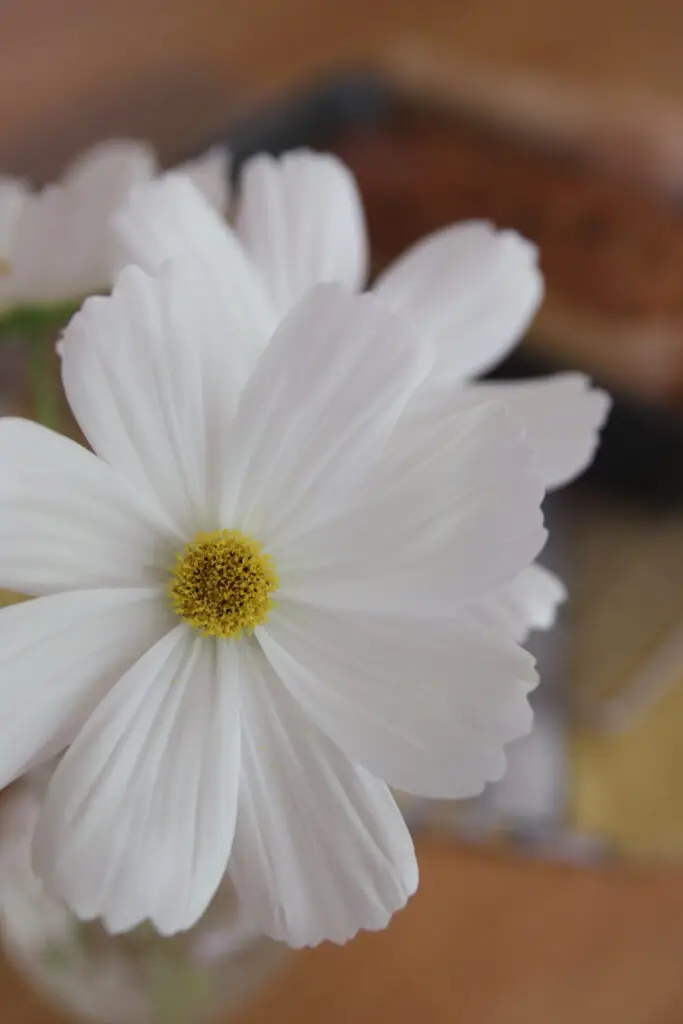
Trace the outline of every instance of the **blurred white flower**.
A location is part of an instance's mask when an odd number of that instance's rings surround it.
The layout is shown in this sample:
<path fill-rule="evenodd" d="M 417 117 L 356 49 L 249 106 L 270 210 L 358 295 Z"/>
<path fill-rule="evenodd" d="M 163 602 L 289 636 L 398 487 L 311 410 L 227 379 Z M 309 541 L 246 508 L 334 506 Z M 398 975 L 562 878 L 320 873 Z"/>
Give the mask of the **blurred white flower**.
<path fill-rule="evenodd" d="M 372 291 L 388 309 L 404 314 L 422 337 L 433 340 L 437 352 L 433 368 L 411 403 L 410 412 L 393 438 L 393 452 L 400 462 L 412 444 L 420 451 L 438 449 L 451 416 L 464 400 L 475 406 L 495 398 L 502 400 L 525 425 L 539 475 L 547 489 L 557 488 L 579 475 L 592 459 L 610 403 L 606 393 L 592 388 L 586 375 L 567 372 L 531 381 L 478 383 L 474 378 L 496 364 L 518 343 L 541 301 L 543 289 L 536 247 L 513 231 L 497 231 L 485 222 L 467 222 L 443 228 L 417 243 L 378 277 Z M 352 290 L 362 290 L 367 278 L 368 243 L 361 200 L 352 174 L 336 157 L 300 150 L 276 159 L 262 154 L 248 161 L 243 170 L 232 218 L 234 230 L 220 221 L 181 176 L 169 175 L 165 180 L 133 191 L 113 220 L 124 260 L 152 269 L 170 256 L 191 252 L 215 272 L 229 273 L 232 265 L 221 253 L 239 247 L 259 274 L 272 315 L 281 316 L 316 283 L 336 280 Z M 482 603 L 481 614 L 522 640 L 532 628 L 549 628 L 566 593 L 562 582 L 542 567 L 534 565 L 501 592 Z"/>
<path fill-rule="evenodd" d="M 32 870 L 30 849 L 41 806 L 40 795 L 30 787 L 22 785 L 2 795 L 0 802 L 0 927 L 4 940 L 12 946 L 18 945 L 22 951 L 40 954 L 53 943 L 60 943 L 72 937 L 73 919 L 64 904 L 47 893 L 42 883 Z"/>
<path fill-rule="evenodd" d="M 74 304 L 93 292 L 108 290 L 113 283 L 114 269 L 119 263 L 109 229 L 109 218 L 133 185 L 156 178 L 160 172 L 153 149 L 142 141 L 112 140 L 97 145 L 78 158 L 65 172 L 59 181 L 35 192 L 22 180 L 0 176 L 0 317 L 16 309 Z M 216 148 L 180 168 L 218 211 L 225 212 L 228 202 L 228 157 L 225 150 Z"/>
<path fill-rule="evenodd" d="M 0 420 L 0 584 L 36 597 L 0 612 L 0 786 L 64 749 L 38 823 L 33 857 L 40 876 L 82 918 L 101 916 L 111 931 L 127 930 L 148 916 L 163 934 L 187 928 L 202 914 L 226 871 L 256 928 L 295 946 L 348 939 L 360 928 L 381 929 L 415 889 L 418 877 L 412 841 L 388 787 L 441 798 L 473 795 L 505 771 L 504 745 L 530 729 L 529 691 L 536 681 L 532 660 L 512 639 L 482 622 L 474 607 L 482 595 L 512 579 L 535 557 L 543 541 L 540 486 L 518 426 L 500 403 L 453 408 L 435 451 L 412 449 L 400 466 L 387 447 L 407 404 L 430 370 L 433 350 L 373 296 L 352 296 L 336 285 L 316 286 L 281 322 L 241 248 L 209 217 L 200 248 L 211 260 L 168 260 L 153 279 L 134 266 L 123 272 L 110 297 L 91 297 L 64 333 L 63 378 L 71 408 L 95 453 L 26 420 Z"/>

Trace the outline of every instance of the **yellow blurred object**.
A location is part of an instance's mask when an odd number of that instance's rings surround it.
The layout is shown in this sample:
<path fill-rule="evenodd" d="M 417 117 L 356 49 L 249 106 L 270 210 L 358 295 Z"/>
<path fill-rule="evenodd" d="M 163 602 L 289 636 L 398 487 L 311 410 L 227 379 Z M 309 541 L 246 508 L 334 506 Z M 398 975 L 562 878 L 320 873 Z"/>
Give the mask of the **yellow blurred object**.
<path fill-rule="evenodd" d="M 609 502 L 591 502 L 578 509 L 570 556 L 576 574 L 569 581 L 573 664 L 570 671 L 577 718 L 572 741 L 570 826 L 585 834 L 603 838 L 618 852 L 627 856 L 683 859 L 683 799 L 679 787 L 683 774 L 683 518 L 678 511 L 657 516 L 647 511 Z"/>
<path fill-rule="evenodd" d="M 639 857 L 683 858 L 683 796 L 680 789 L 683 776 L 683 665 L 680 676 L 655 705 L 645 711 L 623 731 L 611 733 L 579 728 L 572 741 L 572 772 L 573 788 L 571 814 L 572 826 L 582 833 L 605 838 L 622 854 Z"/>
<path fill-rule="evenodd" d="M 5 590 L 0 588 L 0 607 L 19 603 L 29 599 L 25 596 L 11 591 Z"/>

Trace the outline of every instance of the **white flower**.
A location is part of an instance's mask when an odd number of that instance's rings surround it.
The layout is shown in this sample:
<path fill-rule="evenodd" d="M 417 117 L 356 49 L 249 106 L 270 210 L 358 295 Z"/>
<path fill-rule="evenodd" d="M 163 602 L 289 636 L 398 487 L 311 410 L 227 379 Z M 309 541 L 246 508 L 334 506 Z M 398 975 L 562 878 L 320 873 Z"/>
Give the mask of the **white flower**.
<path fill-rule="evenodd" d="M 79 157 L 65 172 L 60 181 L 35 192 L 22 180 L 0 176 L 0 315 L 16 308 L 78 302 L 88 295 L 111 287 L 120 262 L 110 235 L 109 219 L 133 185 L 153 179 L 160 173 L 153 149 L 143 142 L 121 140 L 101 143 Z M 180 168 L 218 211 L 226 212 L 228 200 L 228 172 L 226 151 L 217 148 Z"/>
<path fill-rule="evenodd" d="M 101 916 L 112 931 L 126 930 L 148 916 L 163 934 L 187 928 L 202 914 L 227 869 L 243 906 L 263 932 L 298 946 L 383 927 L 418 885 L 412 842 L 388 786 L 435 797 L 468 797 L 505 771 L 504 744 L 529 731 L 531 716 L 526 694 L 536 682 L 532 659 L 509 638 L 480 621 L 473 604 L 491 588 L 508 582 L 535 556 L 544 539 L 540 487 L 518 427 L 500 403 L 453 410 L 438 448 L 399 468 L 386 447 L 406 405 L 430 368 L 431 352 L 373 296 L 351 296 L 334 284 L 316 288 L 278 325 L 243 254 L 216 229 L 216 265 L 171 260 L 152 278 L 133 266 L 124 272 L 110 297 L 91 297 L 64 333 L 63 378 L 70 405 L 95 454 L 27 420 L 0 420 L 0 585 L 37 597 L 0 612 L 0 785 L 66 749 L 49 786 L 36 838 L 35 864 L 50 889 L 84 918 Z"/>
<path fill-rule="evenodd" d="M 422 337 L 434 340 L 437 356 L 432 370 L 411 404 L 411 415 L 403 420 L 408 439 L 395 432 L 396 458 L 404 459 L 406 446 L 422 435 L 418 448 L 438 445 L 444 424 L 463 400 L 475 404 L 498 397 L 523 421 L 535 453 L 536 467 L 547 489 L 556 488 L 578 476 L 591 461 L 610 402 L 604 392 L 591 388 L 587 377 L 579 373 L 563 373 L 534 381 L 477 383 L 473 378 L 494 365 L 516 345 L 535 313 L 544 291 L 535 247 L 513 231 L 498 232 L 484 222 L 468 222 L 444 228 L 418 242 L 381 275 L 372 290 L 389 309 L 405 314 Z M 359 291 L 367 280 L 368 244 L 360 196 L 349 170 L 333 156 L 299 151 L 277 160 L 263 154 L 245 164 L 233 215 L 234 231 L 220 222 L 179 175 L 134 191 L 115 217 L 114 228 L 127 259 L 151 270 L 168 256 L 191 252 L 215 273 L 221 264 L 225 275 L 234 266 L 227 254 L 239 246 L 259 275 L 273 316 L 282 316 L 316 283 L 334 280 Z M 562 582 L 542 567 L 534 566 L 482 605 L 481 614 L 508 629 L 521 641 L 532 628 L 549 628 L 566 593 Z"/>

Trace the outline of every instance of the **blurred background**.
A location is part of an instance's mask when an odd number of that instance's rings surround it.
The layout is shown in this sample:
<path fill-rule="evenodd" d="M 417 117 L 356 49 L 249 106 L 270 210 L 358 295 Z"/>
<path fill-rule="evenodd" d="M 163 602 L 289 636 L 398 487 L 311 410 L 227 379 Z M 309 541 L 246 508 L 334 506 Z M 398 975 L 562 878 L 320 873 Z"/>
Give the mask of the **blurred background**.
<path fill-rule="evenodd" d="M 150 139 L 167 166 L 224 141 L 238 163 L 255 150 L 308 145 L 338 151 L 356 172 L 367 207 L 376 270 L 417 237 L 449 221 L 483 216 L 538 241 L 549 290 L 543 308 L 518 352 L 498 372 L 506 377 L 581 368 L 614 393 L 615 406 L 598 459 L 588 477 L 549 503 L 553 540 L 545 559 L 568 583 L 571 596 L 556 632 L 531 641 L 543 672 L 534 734 L 513 751 L 507 780 L 466 806 L 407 804 L 419 842 L 422 890 L 386 933 L 296 956 L 238 1019 L 244 1022 L 447 1024 L 546 1024 L 679 1024 L 683 1017 L 683 330 L 683 4 L 667 0 L 248 0 L 0 0 L 0 172 L 48 182 L 87 145 L 111 136 Z M 2 1024 L 36 1024 L 57 1020 L 0 960 L 0 1005 Z M 0 399 L 15 385 L 0 364 Z"/>

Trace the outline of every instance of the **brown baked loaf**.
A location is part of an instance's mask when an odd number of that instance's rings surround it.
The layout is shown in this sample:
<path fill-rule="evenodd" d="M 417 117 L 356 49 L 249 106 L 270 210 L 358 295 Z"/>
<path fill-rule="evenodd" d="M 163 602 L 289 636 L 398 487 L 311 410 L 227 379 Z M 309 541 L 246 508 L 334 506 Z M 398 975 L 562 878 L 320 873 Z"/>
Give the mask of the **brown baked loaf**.
<path fill-rule="evenodd" d="M 501 227 L 514 227 L 539 245 L 549 295 L 526 344 L 551 361 L 591 371 L 607 384 L 644 397 L 670 400 L 683 394 L 683 211 L 674 202 L 562 154 L 510 136 L 488 134 L 472 123 L 423 110 L 400 110 L 380 130 L 350 132 L 334 147 L 356 174 L 365 201 L 377 270 L 419 237 L 451 221 L 475 218 L 489 219 Z"/>

